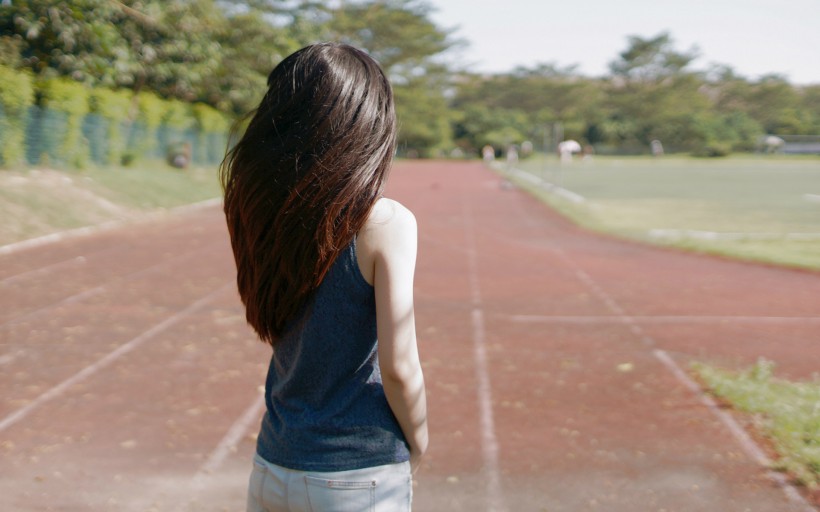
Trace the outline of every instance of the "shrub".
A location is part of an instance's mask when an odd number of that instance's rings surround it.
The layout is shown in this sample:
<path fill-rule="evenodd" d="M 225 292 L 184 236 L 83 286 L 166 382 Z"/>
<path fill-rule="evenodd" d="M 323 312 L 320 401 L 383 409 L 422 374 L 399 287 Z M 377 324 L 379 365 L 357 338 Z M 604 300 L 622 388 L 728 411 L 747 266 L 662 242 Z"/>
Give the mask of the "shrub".
<path fill-rule="evenodd" d="M 195 124 L 195 120 L 191 113 L 190 105 L 178 100 L 165 100 L 165 111 L 162 119 L 162 123 L 169 128 L 181 131 L 187 130 Z"/>
<path fill-rule="evenodd" d="M 706 157 L 710 158 L 719 157 L 725 157 L 731 154 L 732 146 L 728 143 L 710 142 L 712 143 L 706 143 L 698 147 L 691 152 L 692 156 L 699 157 Z"/>
<path fill-rule="evenodd" d="M 43 81 L 40 85 L 39 89 L 42 95 L 43 106 L 64 114 L 62 130 L 52 127 L 49 136 L 56 137 L 58 152 L 69 165 L 80 168 L 85 167 L 88 162 L 89 150 L 87 142 L 83 136 L 82 130 L 83 118 L 89 111 L 89 90 L 80 83 L 60 78 L 54 78 Z"/>
<path fill-rule="evenodd" d="M 121 163 L 125 147 L 125 140 L 123 134 L 123 125 L 128 120 L 132 102 L 132 95 L 125 91 L 115 91 L 107 89 L 99 88 L 91 91 L 90 98 L 91 111 L 101 117 L 105 122 L 106 127 L 104 141 L 95 141 L 105 143 L 105 148 L 103 162 L 107 164 Z"/>
<path fill-rule="evenodd" d="M 25 155 L 25 149 L 24 145 L 27 113 L 34 100 L 33 78 L 30 72 L 26 70 L 18 70 L 0 64 L 0 162 L 7 167 L 15 166 L 24 163 Z"/>
<path fill-rule="evenodd" d="M 200 162 L 209 162 L 219 160 L 224 150 L 224 139 L 229 127 L 229 123 L 222 113 L 215 109 L 207 105 L 201 103 L 197 103 L 192 106 L 192 111 L 197 127 L 196 153 L 195 158 Z M 215 143 L 215 140 L 222 140 L 223 144 Z"/>
<path fill-rule="evenodd" d="M 132 133 L 132 138 L 129 145 L 130 151 L 129 157 L 132 159 L 136 158 L 136 154 L 142 155 L 154 153 L 157 149 L 158 133 L 158 129 L 161 125 L 166 111 L 166 102 L 154 93 L 150 92 L 141 92 L 137 94 L 137 122 Z"/>

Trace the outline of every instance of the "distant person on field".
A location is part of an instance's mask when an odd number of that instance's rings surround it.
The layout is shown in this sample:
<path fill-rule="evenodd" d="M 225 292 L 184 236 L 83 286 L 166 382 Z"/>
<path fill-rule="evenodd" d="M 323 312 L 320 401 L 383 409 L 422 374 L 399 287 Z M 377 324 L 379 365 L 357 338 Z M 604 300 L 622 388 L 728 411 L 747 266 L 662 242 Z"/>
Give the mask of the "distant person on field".
<path fill-rule="evenodd" d="M 664 149 L 661 141 L 655 139 L 650 142 L 651 153 L 653 157 L 659 157 L 664 155 Z"/>
<path fill-rule="evenodd" d="M 487 144 L 482 149 L 482 157 L 484 161 L 488 163 L 493 161 L 495 158 L 495 150 L 491 145 Z"/>
<path fill-rule="evenodd" d="M 168 163 L 172 166 L 179 169 L 185 169 L 190 165 L 192 157 L 192 146 L 190 142 L 186 141 L 172 147 L 169 151 L 167 157 Z"/>
<path fill-rule="evenodd" d="M 573 154 L 581 151 L 581 145 L 576 141 L 571 139 L 569 140 L 565 140 L 559 143 L 557 147 L 561 163 L 570 163 L 572 160 Z"/>
<path fill-rule="evenodd" d="M 595 151 L 594 147 L 590 144 L 584 144 L 582 151 L 582 160 L 586 162 L 592 161 Z"/>
<path fill-rule="evenodd" d="M 396 121 L 392 89 L 380 66 L 364 52 L 345 44 L 323 43 L 305 47 L 281 61 L 267 78 L 268 89 L 241 139 L 225 158 L 221 170 L 225 196 L 224 208 L 237 267 L 237 283 L 249 323 L 273 350 L 265 386 L 266 409 L 259 433 L 249 486 L 247 508 L 248 512 L 367 510 L 410 511 L 413 476 L 428 446 L 425 388 L 418 354 L 414 318 L 413 285 L 417 243 L 416 218 L 403 205 L 382 195 L 396 146 Z"/>
<path fill-rule="evenodd" d="M 524 141 L 521 145 L 521 156 L 525 158 L 529 157 L 533 152 L 534 147 L 531 141 Z"/>
<path fill-rule="evenodd" d="M 506 159 L 507 165 L 510 170 L 516 167 L 518 163 L 518 153 L 517 149 L 515 145 L 511 145 L 507 147 Z"/>

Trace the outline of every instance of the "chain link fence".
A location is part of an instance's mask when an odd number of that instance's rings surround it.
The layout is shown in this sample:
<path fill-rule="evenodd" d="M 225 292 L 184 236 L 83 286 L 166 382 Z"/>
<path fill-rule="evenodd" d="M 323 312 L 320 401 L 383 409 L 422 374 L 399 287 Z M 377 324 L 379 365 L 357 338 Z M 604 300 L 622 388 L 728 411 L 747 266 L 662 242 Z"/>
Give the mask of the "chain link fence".
<path fill-rule="evenodd" d="M 224 155 L 228 138 L 226 133 L 208 132 L 194 128 L 183 129 L 165 125 L 150 127 L 138 121 L 116 122 L 95 114 L 86 114 L 81 121 L 81 135 L 78 140 L 67 140 L 67 134 L 73 129 L 68 125 L 73 121 L 69 115 L 58 110 L 33 106 L 28 108 L 25 118 L 24 149 L 24 163 L 30 165 L 43 165 L 59 167 L 71 167 L 88 163 L 99 165 L 129 165 L 135 161 L 156 160 L 176 161 L 185 165 L 208 166 L 218 165 Z M 5 126 L 2 109 L 0 109 L 0 140 L 4 140 L 3 132 Z"/>

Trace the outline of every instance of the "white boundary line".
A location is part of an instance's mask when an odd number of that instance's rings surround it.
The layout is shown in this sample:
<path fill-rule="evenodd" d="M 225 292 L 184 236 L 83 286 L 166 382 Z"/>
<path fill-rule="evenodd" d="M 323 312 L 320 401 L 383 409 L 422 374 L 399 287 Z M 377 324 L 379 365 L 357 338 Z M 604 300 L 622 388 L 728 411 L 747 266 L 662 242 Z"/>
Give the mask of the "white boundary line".
<path fill-rule="evenodd" d="M 586 197 L 546 181 L 541 178 L 517 168 L 512 168 L 505 171 L 523 180 L 546 189 L 558 196 L 577 204 L 580 204 L 586 202 Z M 502 168 L 500 172 L 505 172 Z"/>
<path fill-rule="evenodd" d="M 771 470 L 771 462 L 760 447 L 754 441 L 731 416 L 718 408 L 712 399 L 693 381 L 686 374 L 665 351 L 655 348 L 653 354 L 675 377 L 681 383 L 699 398 L 702 403 L 724 424 L 748 456 L 757 463 L 766 468 L 766 474 L 783 492 L 792 505 L 799 507 L 801 512 L 816 512 L 815 508 L 811 506 L 788 480 L 785 475 Z M 574 268 L 580 280 L 586 284 L 613 312 L 621 318 L 622 323 L 629 325 L 631 330 L 646 346 L 655 346 L 655 341 L 644 333 L 633 317 L 627 315 L 617 302 L 613 299 L 585 272 L 559 249 L 553 250 L 569 267 Z"/>
<path fill-rule="evenodd" d="M 499 458 L 499 446 L 495 430 L 492 406 L 492 390 L 487 363 L 485 336 L 485 327 L 480 286 L 478 276 L 477 253 L 475 247 L 475 237 L 472 214 L 469 204 L 465 201 L 463 214 L 464 218 L 468 268 L 472 310 L 471 312 L 474 359 L 475 364 L 482 439 L 482 456 L 488 479 L 487 486 L 487 510 L 491 512 L 503 512 L 507 510 L 500 481 Z"/>
<path fill-rule="evenodd" d="M 814 323 L 820 322 L 820 316 L 746 316 L 674 315 L 650 316 L 628 316 L 633 322 L 643 324 L 670 324 L 717 323 L 734 324 L 738 323 L 761 324 L 791 324 Z M 540 315 L 512 315 L 507 318 L 513 321 L 523 323 L 556 323 L 579 324 L 624 324 L 624 317 L 619 315 L 591 315 L 587 316 L 577 315 L 558 316 Z"/>
<path fill-rule="evenodd" d="M 16 274 L 0 279 L 0 285 L 5 284 L 9 284 L 23 280 L 27 278 L 49 273 L 57 269 L 79 265 L 83 265 L 87 263 L 87 257 L 84 255 L 80 255 L 68 259 Z"/>
<path fill-rule="evenodd" d="M 192 256 L 200 252 L 200 250 L 193 250 L 152 265 L 122 276 L 116 276 L 102 284 L 62 299 L 58 301 L 27 312 L 7 320 L 0 322 L 0 329 L 17 324 L 27 319 L 59 306 L 71 304 L 78 302 L 82 300 L 99 294 L 105 292 L 112 283 L 132 280 L 136 277 L 145 275 L 184 259 Z M 0 346 L 8 344 L 0 343 Z"/>
<path fill-rule="evenodd" d="M 265 395 L 255 397 L 253 402 L 233 424 L 216 446 L 207 459 L 192 478 L 191 483 L 190 498 L 187 503 L 178 505 L 174 510 L 178 512 L 185 510 L 200 510 L 197 501 L 200 497 L 200 493 L 204 490 L 207 484 L 207 478 L 216 471 L 230 454 L 236 451 L 236 447 L 253 423 L 257 421 L 265 407 Z"/>
<path fill-rule="evenodd" d="M 200 468 L 195 478 L 201 478 L 201 475 L 210 474 L 214 472 L 235 449 L 248 430 L 259 418 L 262 412 L 265 408 L 265 396 L 262 395 L 255 398 L 253 402 L 238 419 L 237 419 L 211 453 L 207 460 Z"/>
<path fill-rule="evenodd" d="M 789 232 L 785 233 L 771 232 L 720 232 L 699 230 L 655 228 L 647 231 L 647 234 L 650 238 L 662 240 L 682 240 L 689 239 L 715 241 L 750 241 L 754 240 L 767 241 L 785 240 L 790 241 L 813 241 L 820 240 L 820 233 L 804 232 Z"/>
<path fill-rule="evenodd" d="M 23 250 L 42 246 L 61 241 L 85 236 L 111 230 L 126 225 L 153 221 L 171 214 L 182 214 L 220 204 L 223 198 L 213 198 L 203 201 L 148 213 L 134 219 L 109 221 L 96 225 L 77 228 L 50 234 L 5 245 L 0 247 L 0 256 L 9 254 Z"/>
<path fill-rule="evenodd" d="M 772 462 L 765 454 L 759 446 L 734 419 L 731 415 L 720 409 L 713 399 L 708 395 L 704 393 L 698 384 L 691 380 L 675 361 L 664 351 L 656 348 L 653 352 L 655 357 L 671 371 L 677 379 L 681 383 L 697 396 L 700 401 L 718 418 L 736 439 L 748 456 L 767 469 L 767 475 L 782 491 L 793 505 L 800 507 L 800 512 L 816 512 L 815 508 L 802 496 L 783 473 L 771 470 Z"/>
<path fill-rule="evenodd" d="M 10 414 L 0 421 L 0 433 L 21 420 L 38 407 L 61 395 L 73 385 L 85 379 L 114 362 L 122 356 L 132 351 L 157 334 L 165 330 L 178 322 L 184 317 L 201 308 L 231 286 L 232 282 L 220 287 L 192 303 L 184 309 L 174 314 L 157 324 L 142 333 L 55 386 L 39 396 L 25 406 Z"/>

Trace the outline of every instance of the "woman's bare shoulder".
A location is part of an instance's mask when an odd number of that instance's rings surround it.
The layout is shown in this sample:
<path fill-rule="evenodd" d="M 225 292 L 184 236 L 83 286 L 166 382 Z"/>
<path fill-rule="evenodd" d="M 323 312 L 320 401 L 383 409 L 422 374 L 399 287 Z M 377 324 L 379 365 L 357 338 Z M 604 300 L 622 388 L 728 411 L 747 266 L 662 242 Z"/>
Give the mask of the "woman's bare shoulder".
<path fill-rule="evenodd" d="M 387 198 L 381 198 L 375 203 L 365 224 L 362 238 L 370 250 L 376 252 L 393 250 L 411 244 L 415 247 L 417 232 L 416 218 L 410 210 L 397 201 Z"/>
<path fill-rule="evenodd" d="M 385 198 L 381 198 L 374 204 L 364 228 L 381 231 L 387 230 L 391 231 L 396 229 L 403 230 L 411 228 L 415 231 L 416 221 L 414 214 L 407 208 L 396 200 Z"/>
<path fill-rule="evenodd" d="M 360 269 L 367 282 L 373 285 L 374 279 L 376 261 L 401 261 L 408 259 L 410 266 L 415 258 L 417 248 L 417 228 L 415 218 L 411 211 L 395 200 L 382 198 L 375 203 L 363 228 L 357 235 L 357 258 Z"/>

